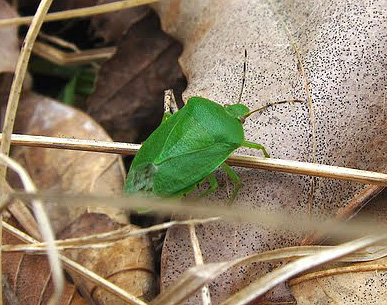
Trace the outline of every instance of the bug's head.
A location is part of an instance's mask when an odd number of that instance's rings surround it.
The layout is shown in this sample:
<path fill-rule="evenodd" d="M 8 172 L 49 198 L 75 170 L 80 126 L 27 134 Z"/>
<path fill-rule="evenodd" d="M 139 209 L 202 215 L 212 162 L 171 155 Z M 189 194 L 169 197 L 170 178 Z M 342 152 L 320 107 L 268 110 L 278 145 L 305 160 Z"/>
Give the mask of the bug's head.
<path fill-rule="evenodd" d="M 244 119 L 246 118 L 250 111 L 250 109 L 246 106 L 242 104 L 235 104 L 231 105 L 225 105 L 224 107 L 227 113 L 233 117 L 240 120 L 243 124 L 244 123 Z"/>

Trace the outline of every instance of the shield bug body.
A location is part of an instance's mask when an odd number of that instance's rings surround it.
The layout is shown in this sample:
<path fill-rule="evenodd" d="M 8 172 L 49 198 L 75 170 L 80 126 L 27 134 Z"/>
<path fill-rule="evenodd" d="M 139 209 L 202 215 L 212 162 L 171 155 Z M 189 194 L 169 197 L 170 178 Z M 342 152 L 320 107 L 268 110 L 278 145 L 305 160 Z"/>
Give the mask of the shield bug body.
<path fill-rule="evenodd" d="M 240 177 L 224 162 L 238 147 L 248 147 L 262 150 L 265 156 L 269 156 L 262 145 L 246 141 L 244 137 L 243 124 L 245 118 L 251 114 L 249 108 L 242 104 L 227 105 L 223 106 L 217 103 L 201 97 L 191 97 L 183 108 L 164 121 L 151 135 L 145 142 L 136 155 L 131 165 L 125 186 L 125 192 L 129 194 L 138 193 L 152 194 L 159 197 L 178 197 L 188 193 L 195 188 L 197 184 L 208 178 L 211 187 L 203 194 L 207 194 L 217 189 L 217 183 L 213 173 L 220 165 L 235 183 L 235 189 L 231 201 L 235 198 L 241 185 Z"/>

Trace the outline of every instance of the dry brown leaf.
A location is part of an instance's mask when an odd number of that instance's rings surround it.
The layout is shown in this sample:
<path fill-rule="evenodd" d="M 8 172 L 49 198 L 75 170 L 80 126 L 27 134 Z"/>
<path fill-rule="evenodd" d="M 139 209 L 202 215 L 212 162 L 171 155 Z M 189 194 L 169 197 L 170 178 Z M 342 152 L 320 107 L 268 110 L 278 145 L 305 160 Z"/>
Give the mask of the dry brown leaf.
<path fill-rule="evenodd" d="M 93 16 L 91 18 L 90 29 L 97 43 L 105 45 L 114 43 L 115 44 L 119 42 L 130 27 L 144 18 L 150 13 L 150 9 L 146 6 L 141 6 L 119 11 L 112 13 Z M 98 0 L 97 3 L 99 5 L 118 1 L 116 0 Z"/>
<path fill-rule="evenodd" d="M 7 305 L 21 304 L 38 305 L 47 303 L 53 292 L 53 283 L 51 277 L 51 271 L 46 255 L 36 255 L 21 253 L 7 252 L 3 252 L 2 257 L 2 264 L 3 278 L 9 285 L 5 288 L 4 301 Z M 86 304 L 78 294 L 74 285 L 67 281 L 64 287 L 64 292 L 61 300 L 60 305 L 79 305 Z M 19 244 L 24 243 L 12 235 L 7 231 L 3 231 L 3 244 Z"/>
<path fill-rule="evenodd" d="M 12 81 L 13 77 L 13 73 L 16 67 L 17 60 L 19 55 L 19 50 L 17 32 L 17 26 L 10 26 L 6 27 L 0 27 L 0 38 L 2 42 L 0 46 L 0 98 L 8 96 Z M 14 17 L 18 16 L 11 6 L 4 0 L 0 0 L 0 19 L 5 19 Z"/>
<path fill-rule="evenodd" d="M 384 171 L 387 157 L 385 91 L 386 40 L 383 13 L 383 0 L 365 4 L 361 1 L 339 1 L 335 2 L 311 1 L 227 1 L 205 0 L 182 1 L 170 0 L 157 4 L 164 29 L 185 44 L 180 62 L 189 82 L 184 96 L 203 96 L 223 104 L 237 102 L 242 80 L 244 49 L 248 51 L 246 82 L 242 102 L 254 109 L 271 102 L 289 99 L 305 99 L 305 104 L 284 104 L 252 116 L 245 123 L 246 139 L 265 145 L 272 157 L 322 163 L 378 171 Z M 313 188 L 311 178 L 245 169 L 236 169 L 245 183 L 237 199 L 248 204 L 233 203 L 242 209 L 268 208 L 272 213 L 277 210 L 304 217 L 311 215 L 324 219 L 332 216 L 367 186 L 361 184 L 318 178 Z M 297 245 L 303 237 L 290 232 L 261 228 L 250 225 L 228 225 L 219 223 L 202 226 L 198 231 L 205 262 L 221 261 L 279 247 Z M 170 285 L 194 261 L 187 230 L 171 229 L 168 234 L 163 255 L 162 286 Z M 210 285 L 211 295 L 215 304 L 272 269 L 272 264 L 247 265 L 224 275 Z M 220 187 L 214 198 L 228 199 L 234 187 L 225 176 L 219 174 Z M 292 299 L 285 289 L 277 289 L 268 297 L 272 300 L 284 301 Z M 239 153 L 262 154 L 251 150 L 239 149 Z M 191 299 L 190 304 L 199 304 L 199 299 Z"/>
<path fill-rule="evenodd" d="M 93 6 L 97 4 L 98 0 L 62 0 L 60 1 L 54 1 L 51 11 L 60 11 L 65 10 L 74 9 Z"/>
<path fill-rule="evenodd" d="M 65 255 L 74 260 L 137 297 L 149 301 L 155 296 L 154 266 L 151 245 L 147 236 L 137 236 L 124 239 L 109 246 L 101 248 L 92 248 L 80 250 L 66 250 Z M 58 237 L 62 239 L 78 237 L 110 231 L 120 228 L 122 225 L 112 221 L 105 214 L 84 214 L 62 232 Z M 89 282 L 85 282 L 83 286 L 97 304 L 124 304 L 120 299 Z M 138 227 L 133 226 L 133 230 Z"/>
<path fill-rule="evenodd" d="M 87 193 L 111 195 L 122 193 L 123 175 L 121 157 L 116 155 L 64 150 L 47 149 L 28 147 L 18 147 L 13 150 L 13 156 L 25 166 L 38 188 L 52 191 L 78 193 Z M 97 250 L 73 250 L 68 252 L 71 258 L 117 284 L 121 287 L 146 298 L 151 298 L 154 293 L 153 259 L 149 241 L 146 236 L 124 240 L 109 247 Z M 110 140 L 102 128 L 86 115 L 80 111 L 51 99 L 32 93 L 28 93 L 23 96 L 20 106 L 14 132 L 27 134 L 66 137 L 73 137 L 81 139 Z M 47 209 L 56 233 L 67 227 L 66 237 L 84 236 L 98 232 L 112 230 L 126 223 L 126 216 L 123 210 L 110 208 L 107 203 L 105 207 L 95 208 L 84 206 L 77 208 L 58 207 L 47 205 Z M 84 291 L 88 291 L 99 304 L 117 304 L 117 299 L 111 303 L 112 296 L 100 288 L 96 289 L 88 282 L 74 275 L 77 287 Z M 105 214 L 89 214 L 94 211 Z M 30 266 L 21 266 L 29 270 Z M 41 288 L 37 285 L 37 292 Z"/>
<path fill-rule="evenodd" d="M 101 124 L 116 141 L 132 142 L 142 140 L 160 123 L 163 109 L 163 91 L 175 86 L 176 80 L 183 76 L 177 63 L 177 58 L 181 52 L 181 46 L 174 40 L 160 30 L 158 18 L 152 13 L 140 21 L 134 24 L 126 34 L 118 47 L 117 53 L 109 60 L 103 64 L 99 74 L 96 90 L 86 101 L 88 113 Z"/>
<path fill-rule="evenodd" d="M 19 46 L 17 34 L 17 26 L 7 26 L 0 28 L 0 37 L 1 41 L 0 52 L 0 73 L 5 72 L 13 72 L 15 69 L 17 61 L 19 54 Z M 16 17 L 18 16 L 12 7 L 4 0 L 0 0 L 0 19 L 4 19 Z"/>
<path fill-rule="evenodd" d="M 39 189 L 53 191 L 77 193 L 112 194 L 121 194 L 124 172 L 121 157 L 117 155 L 65 150 L 24 147 L 13 148 L 12 156 L 26 168 Z M 85 114 L 80 111 L 51 99 L 32 93 L 23 95 L 18 111 L 15 128 L 15 133 L 60 137 L 73 137 L 81 139 L 91 139 L 109 141 L 110 139 L 102 128 Z M 126 223 L 126 216 L 124 211 L 112 208 L 106 203 L 105 207 L 95 208 L 81 207 L 77 208 L 57 207 L 47 207 L 53 228 L 57 232 L 61 230 L 83 213 L 88 212 L 97 212 L 104 213 L 118 222 Z"/>

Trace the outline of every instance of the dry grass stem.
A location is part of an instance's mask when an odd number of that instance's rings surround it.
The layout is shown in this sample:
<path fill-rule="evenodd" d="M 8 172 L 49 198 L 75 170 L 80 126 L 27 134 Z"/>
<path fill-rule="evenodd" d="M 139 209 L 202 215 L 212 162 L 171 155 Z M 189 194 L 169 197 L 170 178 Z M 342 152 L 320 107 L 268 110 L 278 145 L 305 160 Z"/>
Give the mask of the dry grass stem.
<path fill-rule="evenodd" d="M 222 263 L 211 263 L 204 265 L 200 265 L 193 267 L 189 268 L 176 282 L 171 285 L 162 293 L 157 296 L 149 305 L 175 305 L 180 304 L 190 296 L 200 289 L 203 285 L 209 282 L 218 275 L 222 273 L 228 269 L 228 265 L 227 261 Z"/>
<path fill-rule="evenodd" d="M 386 231 L 386 226 L 382 224 L 378 224 L 364 217 L 350 224 L 330 220 L 325 222 L 314 218 L 307 218 L 289 214 L 289 212 L 269 212 L 263 209 L 253 210 L 248 210 L 226 206 L 221 206 L 215 202 L 212 204 L 207 203 L 204 205 L 197 202 L 189 201 L 182 202 L 177 200 L 169 199 L 158 200 L 124 196 L 105 196 L 81 194 L 69 194 L 46 192 L 40 192 L 33 194 L 22 192 L 15 192 L 8 194 L 10 199 L 17 198 L 24 200 L 40 199 L 51 204 L 71 206 L 104 206 L 108 201 L 110 207 L 138 210 L 140 208 L 150 209 L 160 215 L 170 215 L 172 214 L 185 216 L 190 215 L 197 218 L 220 217 L 225 221 L 236 223 L 247 223 L 270 227 L 274 226 L 287 231 L 303 232 L 307 231 L 317 231 L 323 234 L 329 234 L 334 238 L 358 238 L 367 234 L 378 234 Z"/>
<path fill-rule="evenodd" d="M 387 174 L 361 170 L 334 166 L 296 161 L 268 158 L 262 158 L 250 156 L 231 156 L 227 162 L 229 165 L 259 169 L 266 170 L 283 172 L 295 174 L 306 175 L 357 182 L 376 185 L 387 186 Z M 14 134 L 11 138 L 11 144 L 18 146 L 26 146 L 77 150 L 110 153 L 134 155 L 142 145 L 137 144 L 89 140 L 85 140 L 39 136 L 21 135 Z"/>
<path fill-rule="evenodd" d="M 296 174 L 328 178 L 348 181 L 387 186 L 387 174 L 349 168 L 313 163 L 279 159 L 267 158 L 264 159 L 251 156 L 232 156 L 226 161 L 229 165 L 245 167 Z"/>
<path fill-rule="evenodd" d="M 309 280 L 318 279 L 323 277 L 332 276 L 340 274 L 349 274 L 354 275 L 354 273 L 361 272 L 376 272 L 383 271 L 387 270 L 387 264 L 369 264 L 365 265 L 357 265 L 349 266 L 334 268 L 316 272 L 309 273 L 301 276 L 294 279 L 290 280 L 290 285 L 296 285 Z"/>
<path fill-rule="evenodd" d="M 7 208 L 8 210 L 29 235 L 35 238 L 35 239 L 42 240 L 42 237 L 40 233 L 38 224 L 37 223 L 30 210 L 25 204 L 25 203 L 18 199 L 12 201 L 6 200 L 0 202 L 0 210 Z M 14 191 L 6 181 L 5 184 L 5 189 L 7 194 Z"/>
<path fill-rule="evenodd" d="M 197 291 L 201 286 L 209 282 L 228 269 L 242 265 L 251 263 L 284 261 L 304 257 L 307 262 L 313 261 L 312 257 L 328 258 L 327 253 L 333 256 L 333 253 L 343 255 L 346 250 L 344 245 L 336 247 L 310 246 L 306 247 L 293 247 L 278 249 L 256 254 L 226 262 L 212 263 L 200 266 L 196 266 L 189 269 L 179 279 L 152 302 L 152 304 L 178 304 L 182 298 L 179 291 L 184 288 L 187 295 L 191 295 Z M 363 258 L 367 257 L 368 253 L 374 251 L 370 248 L 356 253 L 350 254 L 348 256 L 337 260 L 344 261 L 354 261 L 363 255 Z M 360 247 L 366 243 L 371 243 L 380 241 L 379 237 L 362 239 L 357 242 L 356 246 Z M 299 264 L 295 262 L 296 267 L 305 268 L 310 268 L 309 264 Z M 276 269 L 272 274 L 273 280 L 277 280 L 278 271 Z M 205 267 L 208 267 L 206 271 Z"/>
<path fill-rule="evenodd" d="M 305 255 L 310 255 L 314 250 L 318 253 L 311 258 L 310 256 L 302 259 L 308 259 L 305 261 L 299 261 L 293 266 L 280 272 L 270 274 L 270 278 L 265 278 L 265 281 L 258 286 L 254 287 L 253 297 L 265 292 L 279 282 L 310 268 L 317 262 L 323 263 L 332 259 L 335 259 L 371 244 L 379 242 L 386 238 L 385 233 L 385 228 L 379 225 L 375 226 L 367 222 L 362 225 L 356 225 L 340 224 L 336 226 L 329 224 L 321 224 L 312 219 L 294 219 L 287 214 L 274 213 L 276 215 L 265 213 L 258 213 L 255 211 L 247 211 L 246 213 L 228 208 L 216 207 L 216 214 L 225 215 L 224 219 L 243 220 L 251 223 L 255 222 L 265 225 L 273 225 L 281 227 L 285 227 L 289 230 L 297 228 L 300 230 L 321 228 L 330 229 L 342 236 L 351 237 L 356 235 L 360 236 L 372 232 L 382 232 L 383 236 L 367 239 L 362 239 L 363 242 L 355 244 L 348 243 L 339 248 L 333 247 L 326 250 L 307 248 L 280 249 L 265 253 L 258 254 L 254 257 L 248 257 L 230 262 L 226 262 L 196 266 L 183 276 L 172 288 L 156 298 L 151 304 L 176 304 L 195 292 L 214 278 L 231 267 L 243 263 L 256 262 L 264 260 L 270 260 L 287 259 Z M 202 215 L 211 215 L 215 212 L 209 206 L 188 206 L 185 202 L 180 205 L 165 203 L 166 201 L 158 202 L 154 201 L 153 209 L 163 209 L 167 207 L 171 210 L 177 211 L 183 214 L 198 214 L 198 209 Z M 83 196 L 77 197 L 65 195 L 42 195 L 51 202 L 54 202 L 61 198 L 67 197 L 66 202 L 74 204 L 88 204 L 89 202 L 102 203 L 106 203 L 106 198 L 87 196 Z M 109 198 L 111 204 L 118 203 L 122 206 L 126 206 L 144 204 L 145 199 L 125 198 Z M 375 252 L 383 256 L 386 251 L 380 248 L 378 249 L 370 249 L 368 254 L 375 256 Z M 243 294 L 243 302 L 247 302 L 250 297 L 250 292 Z M 26 194 L 27 198 L 32 198 L 34 194 Z M 229 304 L 236 304 L 233 299 Z M 368 255 L 366 251 L 364 255 Z M 356 255 L 352 258 L 356 259 Z"/>
<path fill-rule="evenodd" d="M 195 224 L 192 223 L 188 225 L 189 233 L 193 251 L 194 253 L 195 264 L 198 265 L 203 265 L 204 263 L 202 253 L 200 246 L 200 243 L 196 233 Z M 203 305 L 210 305 L 212 304 L 211 300 L 209 287 L 205 284 L 201 289 L 201 297 Z"/>
<path fill-rule="evenodd" d="M 317 254 L 324 250 L 328 250 L 333 248 L 333 246 L 296 246 L 292 247 L 287 247 L 268 251 L 251 255 L 228 262 L 233 265 L 230 268 L 241 264 L 267 262 L 271 262 L 290 261 L 298 258 Z M 382 246 L 372 246 L 337 259 L 337 261 L 342 262 L 351 263 L 368 262 L 382 258 L 387 256 L 387 245 Z M 2 245 L 2 251 L 7 252 L 18 252 L 41 253 L 45 250 L 46 244 L 44 243 L 36 243 L 32 244 Z M 73 240 L 69 239 L 65 240 L 58 240 L 56 243 L 58 249 L 62 250 L 74 248 L 81 248 L 90 245 L 92 240 L 87 237 L 92 237 L 92 235 L 85 237 L 86 240 L 75 240 L 72 245 Z M 93 243 L 97 245 L 109 246 L 113 243 L 104 243 L 100 240 Z M 8 231 L 12 231 L 14 228 L 6 222 L 2 222 Z"/>
<path fill-rule="evenodd" d="M 54 36 L 46 34 L 42 32 L 39 33 L 39 38 L 43 39 L 47 41 L 57 45 L 61 47 L 69 49 L 75 52 L 76 53 L 80 53 L 81 51 L 75 44 L 67 41 L 59 37 Z"/>
<path fill-rule="evenodd" d="M 198 219 L 192 219 L 184 221 L 172 221 L 152 226 L 147 228 L 133 230 L 131 226 L 126 226 L 113 231 L 85 236 L 77 238 L 73 238 L 62 240 L 56 240 L 55 244 L 58 248 L 63 249 L 75 248 L 93 246 L 97 246 L 101 244 L 113 243 L 129 237 L 148 234 L 148 233 L 167 229 L 172 227 L 184 225 L 202 224 L 219 220 L 219 217 L 212 217 L 214 218 Z M 47 243 L 36 243 L 29 245 L 11 245 L 3 246 L 2 251 L 41 251 L 45 249 Z"/>
<path fill-rule="evenodd" d="M 36 42 L 33 48 L 32 52 L 37 55 L 59 65 L 73 65 L 89 63 L 99 61 L 103 61 L 108 59 L 112 57 L 116 51 L 116 47 L 111 47 L 96 49 L 84 50 L 79 52 L 73 53 L 65 52 L 54 47 L 48 44 L 41 42 Z"/>
<path fill-rule="evenodd" d="M 34 147 L 51 148 L 64 149 L 77 150 L 99 152 L 120 154 L 135 155 L 141 146 L 142 145 L 137 144 L 114 142 L 103 141 L 89 140 L 85 140 L 66 138 L 39 136 L 24 135 L 12 134 L 11 141 L 12 145 L 19 146 L 27 146 Z M 0 138 L 2 138 L 2 134 L 0 134 Z"/>
<path fill-rule="evenodd" d="M 157 2 L 159 0 L 122 0 L 116 2 L 89 7 L 69 10 L 47 14 L 44 19 L 44 22 L 61 20 L 75 18 L 86 17 L 94 15 L 103 14 L 125 9 Z M 0 26 L 13 25 L 17 25 L 30 24 L 34 18 L 31 15 L 26 17 L 20 17 L 8 19 L 4 19 L 0 20 Z"/>
<path fill-rule="evenodd" d="M 302 272 L 336 259 L 386 239 L 387 236 L 384 232 L 384 234 L 369 236 L 345 243 L 331 249 L 322 251 L 318 254 L 305 257 L 297 260 L 275 270 L 265 275 L 255 282 L 249 285 L 230 297 L 225 301 L 220 304 L 223 305 L 244 305 L 261 296 L 269 290 L 277 285 Z"/>
<path fill-rule="evenodd" d="M 242 265 L 251 263 L 284 261 L 304 257 L 308 263 L 313 262 L 313 258 L 327 259 L 329 255 L 338 257 L 346 252 L 345 246 L 352 244 L 348 243 L 337 247 L 312 246 L 304 247 L 293 247 L 278 249 L 256 254 L 226 262 L 212 263 L 200 266 L 196 266 L 189 269 L 179 279 L 152 302 L 152 304 L 178 304 L 183 298 L 180 292 L 181 289 L 185 289 L 186 297 L 193 294 L 201 287 L 215 278 L 228 269 Z M 343 258 L 337 260 L 347 262 L 371 260 L 368 256 L 369 253 L 375 253 L 375 247 L 371 247 L 361 251 L 350 254 Z M 387 236 L 382 237 L 374 237 L 366 238 L 353 242 L 352 246 L 360 248 L 365 245 L 380 241 Z M 302 263 L 300 260 L 293 263 L 297 267 L 306 269 L 311 267 L 310 264 Z M 278 271 L 271 273 L 273 281 L 277 281 Z M 385 247 L 376 247 L 379 249 L 384 248 L 384 254 L 386 254 Z M 373 257 L 375 259 L 380 257 Z M 290 270 L 293 268 L 287 268 Z"/>

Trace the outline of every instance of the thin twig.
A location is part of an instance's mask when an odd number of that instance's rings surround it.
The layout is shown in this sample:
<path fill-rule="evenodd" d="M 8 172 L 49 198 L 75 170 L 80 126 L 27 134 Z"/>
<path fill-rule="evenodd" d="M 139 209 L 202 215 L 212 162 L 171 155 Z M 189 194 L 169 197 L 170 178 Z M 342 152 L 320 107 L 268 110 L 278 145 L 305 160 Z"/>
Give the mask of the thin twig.
<path fill-rule="evenodd" d="M 369 171 L 333 166 L 288 160 L 268 158 L 262 158 L 250 156 L 240 156 L 231 156 L 227 161 L 228 164 L 236 166 L 290 173 L 295 174 L 306 175 L 357 182 L 376 185 L 387 186 L 387 174 Z M 26 146 L 63 149 L 77 150 L 130 155 L 134 155 L 140 149 L 141 145 L 128 143 L 113 142 L 52 137 L 23 135 L 14 134 L 11 138 L 11 144 L 18 146 Z M 0 133 L 0 138 L 3 136 Z"/>
<path fill-rule="evenodd" d="M 39 227 L 32 213 L 25 203 L 18 199 L 10 201 L 6 200 L 0 202 L 0 210 L 3 210 L 6 206 L 8 210 L 29 235 L 33 237 L 38 240 L 42 240 L 41 232 L 40 234 Z M 13 192 L 13 190 L 6 181 L 5 186 L 7 193 Z"/>
<path fill-rule="evenodd" d="M 188 226 L 190 237 L 192 248 L 194 253 L 195 265 L 203 265 L 204 263 L 202 252 L 200 247 L 200 243 L 196 233 L 195 223 L 192 223 L 188 225 Z M 201 297 L 203 305 L 210 305 L 212 304 L 210 295 L 210 291 L 208 285 L 204 285 L 201 289 Z"/>
<path fill-rule="evenodd" d="M 183 221 L 174 221 L 158 224 L 150 227 L 138 229 L 133 229 L 132 225 L 128 225 L 124 227 L 112 231 L 101 233 L 93 234 L 85 236 L 55 241 L 55 245 L 63 249 L 75 248 L 84 246 L 84 247 L 103 244 L 110 244 L 124 239 L 130 237 L 149 234 L 148 233 L 167 229 L 178 226 L 186 225 L 203 224 L 220 220 L 219 216 L 210 218 L 200 219 L 191 219 Z M 48 245 L 44 243 L 37 243 L 26 245 L 25 244 L 19 245 L 8 245 L 2 247 L 2 251 L 9 251 L 9 249 L 18 250 L 16 249 L 44 250 Z M 3 221 L 4 226 L 8 225 Z"/>
<path fill-rule="evenodd" d="M 384 270 L 384 272 L 379 274 L 384 274 L 387 269 L 387 264 L 379 264 L 367 264 L 366 265 L 358 264 L 348 266 L 332 268 L 333 269 L 324 270 L 308 273 L 299 277 L 292 279 L 289 284 L 292 286 L 297 285 L 303 282 L 308 281 L 315 279 L 320 279 L 324 277 L 331 277 L 335 275 L 344 274 L 350 274 L 351 276 L 355 276 L 355 273 L 362 272 L 371 272 L 378 273 Z"/>
<path fill-rule="evenodd" d="M 91 151 L 96 152 L 111 153 L 122 154 L 135 155 L 141 146 L 142 145 L 137 144 L 114 142 L 102 141 L 90 140 L 86 140 L 67 138 L 50 137 L 13 134 L 11 140 L 12 145 L 19 146 L 39 147 L 46 148 L 66 149 L 73 150 Z M 2 138 L 2 134 L 0 132 L 0 139 Z"/>
<path fill-rule="evenodd" d="M 119 1 L 90 7 L 69 10 L 47 14 L 45 18 L 44 17 L 44 22 L 61 20 L 74 18 L 87 17 L 89 16 L 103 14 L 138 6 L 144 5 L 156 2 L 159 0 L 123 0 Z M 0 26 L 13 25 L 17 25 L 30 24 L 33 18 L 31 15 L 26 17 L 20 17 L 0 20 Z"/>
<path fill-rule="evenodd" d="M 56 45 L 60 46 L 60 47 L 69 49 L 76 53 L 80 53 L 81 51 L 77 46 L 76 44 L 69 42 L 59 37 L 54 36 L 46 34 L 42 32 L 39 33 L 39 38 L 43 39 Z"/>
<path fill-rule="evenodd" d="M 227 162 L 231 165 L 259 169 L 305 175 L 329 178 L 378 185 L 387 186 L 387 174 L 369 171 L 355 169 L 321 164 L 278 159 L 267 158 L 263 159 L 250 156 L 231 156 Z"/>

